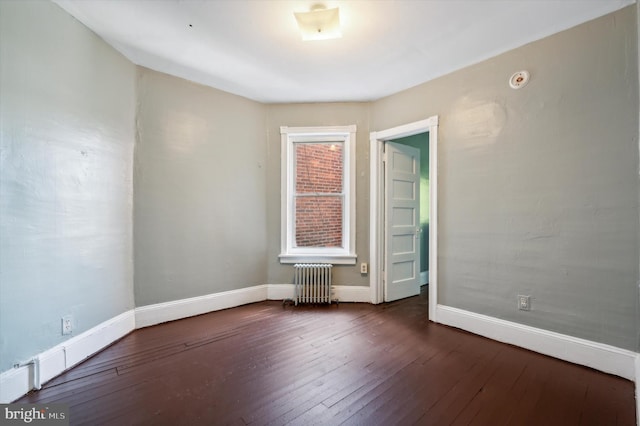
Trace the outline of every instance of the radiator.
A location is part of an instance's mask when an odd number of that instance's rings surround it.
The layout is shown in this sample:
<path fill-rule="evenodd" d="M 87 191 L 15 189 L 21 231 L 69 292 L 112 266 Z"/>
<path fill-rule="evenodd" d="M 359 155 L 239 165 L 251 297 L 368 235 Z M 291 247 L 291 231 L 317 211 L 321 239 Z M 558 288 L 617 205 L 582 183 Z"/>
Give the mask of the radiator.
<path fill-rule="evenodd" d="M 295 291 L 294 302 L 296 306 L 299 303 L 331 303 L 331 272 L 333 264 L 294 264 L 295 273 L 294 277 Z"/>

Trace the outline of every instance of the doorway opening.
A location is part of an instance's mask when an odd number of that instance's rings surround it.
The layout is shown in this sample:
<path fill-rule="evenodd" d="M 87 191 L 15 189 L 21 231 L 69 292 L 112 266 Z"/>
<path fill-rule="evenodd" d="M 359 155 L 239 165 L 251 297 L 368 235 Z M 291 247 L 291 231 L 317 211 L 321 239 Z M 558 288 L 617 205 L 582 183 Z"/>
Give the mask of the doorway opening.
<path fill-rule="evenodd" d="M 385 299 L 385 231 L 388 218 L 385 212 L 386 201 L 385 180 L 384 150 L 386 142 L 396 142 L 401 139 L 426 133 L 428 137 L 428 194 L 428 234 L 425 238 L 428 249 L 429 319 L 435 321 L 437 297 L 437 138 L 438 116 L 434 116 L 427 119 L 380 131 L 370 133 L 370 201 L 370 286 L 372 303 L 382 303 Z"/>

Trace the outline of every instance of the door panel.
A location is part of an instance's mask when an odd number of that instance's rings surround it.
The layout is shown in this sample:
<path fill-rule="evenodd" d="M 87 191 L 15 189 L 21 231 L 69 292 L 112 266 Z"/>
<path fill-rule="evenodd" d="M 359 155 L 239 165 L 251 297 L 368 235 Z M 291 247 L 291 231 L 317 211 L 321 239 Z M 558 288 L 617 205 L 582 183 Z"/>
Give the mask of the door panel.
<path fill-rule="evenodd" d="M 420 290 L 419 237 L 420 237 L 419 212 L 420 151 L 415 148 L 394 143 L 388 141 L 385 146 L 385 301 L 391 301 L 419 294 Z"/>

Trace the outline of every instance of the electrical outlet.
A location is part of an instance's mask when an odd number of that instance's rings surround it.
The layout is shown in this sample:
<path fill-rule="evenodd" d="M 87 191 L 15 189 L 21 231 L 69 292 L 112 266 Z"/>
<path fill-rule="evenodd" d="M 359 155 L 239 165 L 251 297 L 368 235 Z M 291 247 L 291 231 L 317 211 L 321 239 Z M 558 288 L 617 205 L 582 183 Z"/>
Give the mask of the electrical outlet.
<path fill-rule="evenodd" d="M 531 296 L 527 295 L 519 295 L 517 296 L 518 304 L 518 309 L 521 310 L 526 311 L 530 311 L 531 309 Z"/>
<path fill-rule="evenodd" d="M 73 330 L 73 319 L 71 315 L 67 315 L 62 317 L 62 334 L 65 335 L 71 334 Z"/>
<path fill-rule="evenodd" d="M 360 266 L 360 273 L 363 274 L 367 274 L 368 272 L 368 264 L 363 262 Z"/>

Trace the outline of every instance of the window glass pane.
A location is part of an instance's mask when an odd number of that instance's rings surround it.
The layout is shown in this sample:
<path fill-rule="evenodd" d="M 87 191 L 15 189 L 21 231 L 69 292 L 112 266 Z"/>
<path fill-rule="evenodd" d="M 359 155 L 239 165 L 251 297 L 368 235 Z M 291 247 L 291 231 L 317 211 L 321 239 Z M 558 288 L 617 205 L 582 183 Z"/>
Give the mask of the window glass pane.
<path fill-rule="evenodd" d="M 295 204 L 295 224 L 296 234 L 295 242 L 297 247 L 342 247 L 342 233 L 343 201 L 342 196 L 305 196 L 303 197 L 296 197 Z"/>
<path fill-rule="evenodd" d="M 295 144 L 295 165 L 296 169 L 295 192 L 299 194 L 319 194 L 342 193 L 343 181 L 343 142 L 337 142 L 335 143 L 299 143 Z"/>

